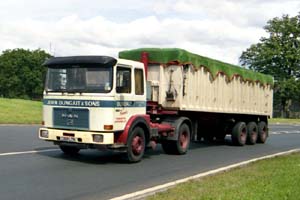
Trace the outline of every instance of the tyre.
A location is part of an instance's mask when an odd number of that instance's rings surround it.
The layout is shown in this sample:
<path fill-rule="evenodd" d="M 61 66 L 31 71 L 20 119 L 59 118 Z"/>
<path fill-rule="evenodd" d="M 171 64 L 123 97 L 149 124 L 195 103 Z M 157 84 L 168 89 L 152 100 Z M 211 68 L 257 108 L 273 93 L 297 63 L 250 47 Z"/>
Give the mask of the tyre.
<path fill-rule="evenodd" d="M 144 130 L 140 127 L 135 127 L 131 133 L 130 134 L 127 141 L 127 148 L 126 159 L 131 163 L 139 162 L 142 158 L 144 155 L 146 143 L 145 139 L 145 135 Z"/>
<path fill-rule="evenodd" d="M 180 125 L 178 132 L 178 137 L 176 141 L 166 140 L 165 140 L 161 142 L 163 150 L 168 154 L 175 154 L 180 155 L 185 154 L 188 150 L 190 142 L 190 130 L 188 125 L 184 123 Z"/>
<path fill-rule="evenodd" d="M 268 135 L 268 127 L 266 123 L 267 122 L 261 121 L 258 124 L 258 135 L 257 142 L 260 143 L 265 143 L 267 139 Z"/>
<path fill-rule="evenodd" d="M 176 143 L 177 147 L 176 150 L 177 152 L 175 153 L 182 155 L 180 154 L 185 154 L 188 150 L 190 142 L 190 130 L 188 125 L 186 124 L 182 124 L 179 129 L 178 141 L 177 139 Z"/>
<path fill-rule="evenodd" d="M 247 138 L 247 127 L 245 123 L 243 122 L 238 122 L 238 124 L 237 122 L 233 128 L 232 133 L 232 141 L 234 145 L 242 146 L 245 145 Z"/>
<path fill-rule="evenodd" d="M 258 136 L 258 128 L 256 123 L 254 122 L 249 122 L 247 125 L 247 144 L 253 145 L 256 144 Z"/>
<path fill-rule="evenodd" d="M 62 151 L 66 154 L 69 155 L 77 155 L 80 150 L 79 148 L 73 146 L 69 146 L 61 145 L 59 146 Z"/>

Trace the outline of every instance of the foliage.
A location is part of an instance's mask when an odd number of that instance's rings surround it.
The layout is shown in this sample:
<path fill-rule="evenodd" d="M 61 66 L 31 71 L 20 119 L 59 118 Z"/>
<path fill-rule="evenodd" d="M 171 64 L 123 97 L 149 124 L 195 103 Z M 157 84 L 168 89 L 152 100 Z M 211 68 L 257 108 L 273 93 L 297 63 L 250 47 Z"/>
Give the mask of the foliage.
<path fill-rule="evenodd" d="M 280 104 L 282 107 L 282 111 L 281 116 L 284 117 L 289 117 L 290 109 L 289 109 L 292 103 L 292 100 L 299 100 L 300 98 L 300 81 L 296 81 L 296 79 L 292 77 L 291 78 L 284 80 L 278 81 L 276 84 L 274 89 L 275 95 L 274 103 L 276 104 Z"/>
<path fill-rule="evenodd" d="M 21 49 L 15 49 L 13 50 L 8 50 L 4 51 L 0 57 L 0 97 L 14 98 L 37 99 L 42 98 L 43 85 L 46 69 L 41 65 L 45 60 L 51 56 L 44 51 L 39 49 L 33 51 Z"/>
<path fill-rule="evenodd" d="M 259 72 L 265 73 L 274 76 L 275 84 L 274 103 L 280 104 L 283 112 L 288 116 L 290 102 L 293 100 L 299 101 L 300 95 L 299 96 L 300 88 L 300 14 L 292 18 L 288 15 L 283 15 L 282 18 L 275 18 L 267 22 L 267 24 L 264 28 L 269 36 L 261 38 L 259 43 L 251 45 L 247 50 L 243 52 L 240 58 L 241 64 Z"/>

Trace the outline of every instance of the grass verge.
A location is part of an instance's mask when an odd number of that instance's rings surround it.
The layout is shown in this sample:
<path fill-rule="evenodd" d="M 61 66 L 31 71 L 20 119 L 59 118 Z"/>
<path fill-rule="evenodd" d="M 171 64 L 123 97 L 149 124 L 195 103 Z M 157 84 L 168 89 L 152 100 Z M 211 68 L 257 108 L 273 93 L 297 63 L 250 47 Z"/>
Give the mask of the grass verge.
<path fill-rule="evenodd" d="M 25 100 L 15 99 L 0 98 L 0 124 L 40 124 L 42 120 L 42 102 L 36 101 Z"/>
<path fill-rule="evenodd" d="M 300 119 L 293 119 L 277 118 L 273 118 L 269 120 L 269 123 L 273 123 L 273 124 L 277 123 L 288 124 L 300 124 Z"/>
<path fill-rule="evenodd" d="M 284 199 L 295 200 L 299 199 L 300 195 L 299 185 L 300 179 L 300 153 L 296 153 L 294 154 L 265 160 L 250 164 L 248 166 L 236 169 L 223 173 L 182 184 L 166 191 L 147 198 L 147 200 L 224 200 L 263 200 L 265 199 L 280 200 Z"/>

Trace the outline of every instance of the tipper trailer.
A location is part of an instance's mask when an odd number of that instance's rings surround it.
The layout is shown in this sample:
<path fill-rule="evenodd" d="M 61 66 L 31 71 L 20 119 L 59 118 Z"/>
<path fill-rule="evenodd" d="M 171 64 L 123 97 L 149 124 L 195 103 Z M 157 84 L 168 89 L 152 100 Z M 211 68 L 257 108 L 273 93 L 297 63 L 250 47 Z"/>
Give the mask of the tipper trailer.
<path fill-rule="evenodd" d="M 65 154 L 76 154 L 81 149 L 90 148 L 101 149 L 106 148 L 112 150 L 124 152 L 129 162 L 137 162 L 141 160 L 146 148 L 160 143 L 164 151 L 169 154 L 185 154 L 188 150 L 191 141 L 200 140 L 223 140 L 227 134 L 231 135 L 233 144 L 242 146 L 246 144 L 265 143 L 268 136 L 268 118 L 272 116 L 273 89 L 273 77 L 259 73 L 198 55 L 176 48 L 144 48 L 119 52 L 119 58 L 103 56 L 52 57 L 43 64 L 48 68 L 46 80 L 43 103 L 43 123 L 44 127 L 39 130 L 39 138 L 48 141 L 54 142 Z"/>

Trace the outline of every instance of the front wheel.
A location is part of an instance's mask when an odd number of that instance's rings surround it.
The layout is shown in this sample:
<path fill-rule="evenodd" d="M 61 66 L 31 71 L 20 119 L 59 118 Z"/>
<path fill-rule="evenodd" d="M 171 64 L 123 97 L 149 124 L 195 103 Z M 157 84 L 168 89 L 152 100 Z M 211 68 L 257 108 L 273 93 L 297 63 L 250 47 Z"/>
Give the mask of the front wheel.
<path fill-rule="evenodd" d="M 131 133 L 128 138 L 127 147 L 127 160 L 132 163 L 137 162 L 139 162 L 142 158 L 144 154 L 145 150 L 145 135 L 144 130 L 140 127 L 135 127 Z"/>

